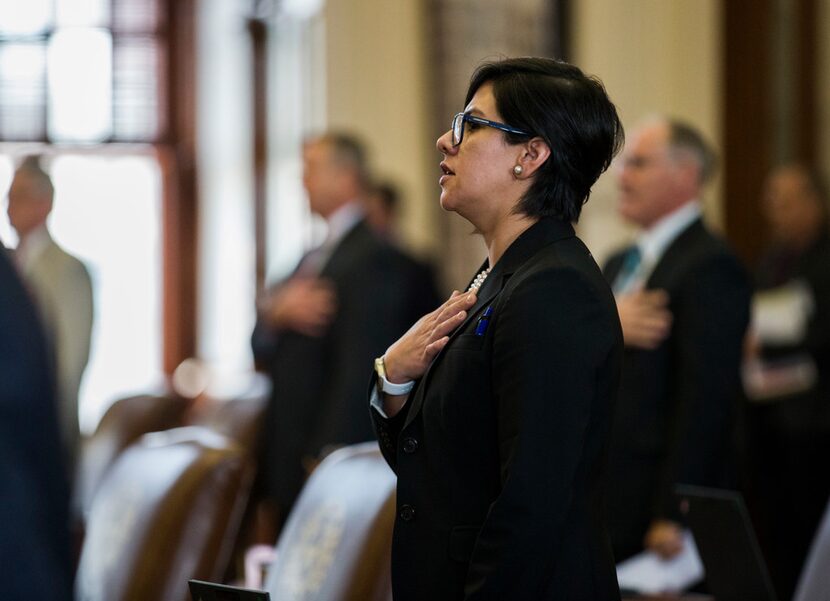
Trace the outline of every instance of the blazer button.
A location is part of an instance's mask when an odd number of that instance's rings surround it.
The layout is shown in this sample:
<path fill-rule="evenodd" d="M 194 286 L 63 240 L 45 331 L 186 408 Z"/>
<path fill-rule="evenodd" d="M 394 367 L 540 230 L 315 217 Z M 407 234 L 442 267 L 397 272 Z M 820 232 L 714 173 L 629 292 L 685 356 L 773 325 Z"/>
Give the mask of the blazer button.
<path fill-rule="evenodd" d="M 409 522 L 413 520 L 415 516 L 415 509 L 410 505 L 406 504 L 400 507 L 399 516 L 404 522 Z"/>
<path fill-rule="evenodd" d="M 410 454 L 415 453 L 418 447 L 418 443 L 417 439 L 410 437 L 406 437 L 403 442 L 403 449 L 404 453 Z"/>

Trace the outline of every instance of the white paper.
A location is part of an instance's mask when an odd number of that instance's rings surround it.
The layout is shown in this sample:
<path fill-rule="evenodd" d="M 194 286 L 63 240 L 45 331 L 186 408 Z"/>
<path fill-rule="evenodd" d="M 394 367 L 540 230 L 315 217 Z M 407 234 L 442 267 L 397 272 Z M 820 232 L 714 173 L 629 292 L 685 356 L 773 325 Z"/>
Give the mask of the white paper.
<path fill-rule="evenodd" d="M 779 401 L 783 397 L 811 390 L 816 384 L 818 376 L 817 368 L 812 358 L 804 353 L 791 355 L 772 361 L 763 360 L 759 359 L 745 362 L 742 368 L 742 376 L 745 393 L 750 401 L 759 402 Z"/>
<path fill-rule="evenodd" d="M 804 282 L 794 281 L 786 285 L 756 293 L 752 300 L 752 329 L 762 343 L 766 344 L 781 345 L 797 344 L 803 341 L 806 334 L 807 322 L 814 309 L 814 302 L 811 290 Z"/>
<path fill-rule="evenodd" d="M 617 575 L 620 588 L 646 594 L 676 593 L 681 592 L 702 580 L 704 576 L 704 569 L 691 533 L 686 529 L 683 534 L 683 549 L 680 554 L 673 558 L 666 560 L 662 559 L 655 552 L 646 551 L 617 564 Z"/>

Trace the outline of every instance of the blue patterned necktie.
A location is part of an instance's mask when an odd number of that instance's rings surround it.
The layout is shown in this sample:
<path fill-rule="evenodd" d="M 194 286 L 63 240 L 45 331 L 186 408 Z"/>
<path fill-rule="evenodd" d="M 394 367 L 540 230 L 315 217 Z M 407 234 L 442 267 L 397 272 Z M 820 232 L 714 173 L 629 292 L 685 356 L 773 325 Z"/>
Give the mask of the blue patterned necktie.
<path fill-rule="evenodd" d="M 637 273 L 642 261 L 642 255 L 638 246 L 635 245 L 628 250 L 623 258 L 623 262 L 619 272 L 614 281 L 613 290 L 615 294 L 628 292 L 637 279 Z"/>

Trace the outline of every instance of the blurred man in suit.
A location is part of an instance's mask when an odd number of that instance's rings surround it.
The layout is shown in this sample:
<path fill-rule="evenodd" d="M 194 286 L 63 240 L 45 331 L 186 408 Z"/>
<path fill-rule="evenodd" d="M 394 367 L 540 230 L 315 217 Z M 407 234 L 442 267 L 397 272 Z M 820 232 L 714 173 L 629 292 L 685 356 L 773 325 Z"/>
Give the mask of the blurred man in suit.
<path fill-rule="evenodd" d="M 373 439 L 373 433 L 365 405 L 366 379 L 365 367 L 414 321 L 412 304 L 423 291 L 410 290 L 404 271 L 400 269 L 399 254 L 375 234 L 365 220 L 361 202 L 369 179 L 363 146 L 351 136 L 333 133 L 309 140 L 304 146 L 304 183 L 312 211 L 326 220 L 329 232 L 323 244 L 307 253 L 291 276 L 274 286 L 259 303 L 258 321 L 251 341 L 258 364 L 269 372 L 273 382 L 273 394 L 265 429 L 265 486 L 282 516 L 291 508 L 307 473 L 321 456 L 333 447 Z"/>
<path fill-rule="evenodd" d="M 619 173 L 619 211 L 624 218 L 643 229 L 635 244 L 611 257 L 604 271 L 616 295 L 626 348 L 620 396 L 616 410 L 609 466 L 609 523 L 617 561 L 648 548 L 670 557 L 682 549 L 682 530 L 672 487 L 677 483 L 724 486 L 732 476 L 732 444 L 742 340 L 748 323 L 750 291 L 747 275 L 723 241 L 710 232 L 701 219 L 700 200 L 703 186 L 713 171 L 714 155 L 699 133 L 687 125 L 667 118 L 655 118 L 636 129 L 628 140 Z"/>
<path fill-rule="evenodd" d="M 8 217 L 19 238 L 19 244 L 15 252 L 15 259 L 27 285 L 34 297 L 54 353 L 57 370 L 57 386 L 63 438 L 70 458 L 70 470 L 77 459 L 80 445 L 80 435 L 78 419 L 78 395 L 82 377 L 89 358 L 93 313 L 93 295 L 90 277 L 83 263 L 65 251 L 52 239 L 46 223 L 53 206 L 54 189 L 49 175 L 43 171 L 36 157 L 28 157 L 17 170 L 8 193 Z"/>
<path fill-rule="evenodd" d="M 53 374 L 41 325 L 29 295 L 14 268 L 8 251 L 0 244 L 0 517 L 0 567 L 2 595 L 3 599 L 34 599 L 54 601 L 70 601 L 72 597 L 72 570 L 70 549 L 68 505 L 69 499 L 67 471 L 61 446 Z"/>
<path fill-rule="evenodd" d="M 399 228 L 401 196 L 399 188 L 391 182 L 375 182 L 367 191 L 364 204 L 366 213 L 366 221 L 382 239 L 389 243 L 397 256 L 399 268 L 404 274 L 409 290 L 407 294 L 408 308 L 413 316 L 423 315 L 431 311 L 442 302 L 441 296 L 438 292 L 435 270 L 431 263 L 417 259 L 404 250 L 399 241 Z"/>

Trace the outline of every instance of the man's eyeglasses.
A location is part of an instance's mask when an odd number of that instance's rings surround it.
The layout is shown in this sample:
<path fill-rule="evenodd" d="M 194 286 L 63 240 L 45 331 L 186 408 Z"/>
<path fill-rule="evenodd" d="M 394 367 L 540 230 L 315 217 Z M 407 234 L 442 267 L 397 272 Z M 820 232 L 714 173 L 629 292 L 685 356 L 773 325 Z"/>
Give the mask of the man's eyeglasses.
<path fill-rule="evenodd" d="M 451 129 L 452 131 L 452 147 L 460 145 L 463 139 L 465 127 L 465 122 L 477 124 L 501 130 L 510 133 L 527 136 L 531 134 L 504 124 L 474 116 L 467 113 L 462 112 L 457 114 L 453 117 Z"/>

